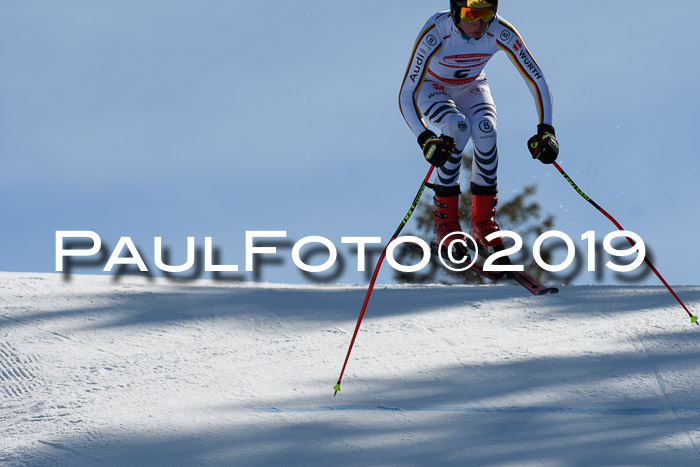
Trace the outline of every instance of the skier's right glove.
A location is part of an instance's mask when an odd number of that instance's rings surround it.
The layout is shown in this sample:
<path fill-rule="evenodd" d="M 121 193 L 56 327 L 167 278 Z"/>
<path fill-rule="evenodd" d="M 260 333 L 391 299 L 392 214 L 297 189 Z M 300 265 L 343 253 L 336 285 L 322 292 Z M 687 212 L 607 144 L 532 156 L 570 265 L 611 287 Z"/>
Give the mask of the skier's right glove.
<path fill-rule="evenodd" d="M 418 143 L 422 149 L 425 159 L 431 164 L 439 168 L 445 164 L 449 156 L 454 153 L 456 147 L 455 140 L 451 137 L 443 134 L 439 138 L 434 132 L 427 130 L 419 135 L 418 139 Z"/>

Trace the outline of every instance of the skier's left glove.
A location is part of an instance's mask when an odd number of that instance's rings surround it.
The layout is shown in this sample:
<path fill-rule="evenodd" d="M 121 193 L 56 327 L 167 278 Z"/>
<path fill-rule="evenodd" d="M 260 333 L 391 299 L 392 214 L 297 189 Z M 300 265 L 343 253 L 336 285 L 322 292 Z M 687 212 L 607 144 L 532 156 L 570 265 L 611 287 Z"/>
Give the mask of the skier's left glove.
<path fill-rule="evenodd" d="M 555 136 L 555 130 L 551 125 L 545 124 L 539 124 L 537 127 L 537 134 L 531 137 L 528 141 L 528 149 L 532 155 L 533 159 L 537 159 L 544 164 L 551 164 L 558 158 L 559 148 L 558 142 Z"/>

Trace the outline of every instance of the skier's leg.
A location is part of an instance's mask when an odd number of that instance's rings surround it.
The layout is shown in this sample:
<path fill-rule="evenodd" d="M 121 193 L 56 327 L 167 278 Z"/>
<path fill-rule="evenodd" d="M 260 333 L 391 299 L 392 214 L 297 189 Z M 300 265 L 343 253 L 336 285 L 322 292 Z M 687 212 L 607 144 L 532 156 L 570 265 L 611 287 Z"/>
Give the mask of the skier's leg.
<path fill-rule="evenodd" d="M 426 80 L 418 97 L 418 106 L 431 125 L 441 133 L 451 137 L 455 140 L 456 148 L 445 164 L 437 170 L 437 176 L 434 182 L 434 217 L 436 228 L 436 243 L 441 245 L 445 238 L 454 232 L 463 232 L 459 222 L 459 201 L 460 193 L 459 178 L 461 166 L 461 156 L 470 136 L 470 130 L 467 118 L 440 84 Z M 464 235 L 449 236 L 449 242 L 443 246 L 450 249 L 456 240 L 465 239 Z M 455 252 L 455 257 L 467 257 L 467 250 L 460 247 L 460 251 Z"/>
<path fill-rule="evenodd" d="M 474 147 L 474 155 L 472 164 L 471 193 L 471 233 L 479 245 L 486 250 L 486 254 L 503 248 L 503 238 L 496 239 L 489 242 L 485 239 L 488 235 L 501 229 L 495 218 L 498 200 L 497 193 L 498 152 L 497 145 L 497 111 L 486 79 L 473 84 L 468 91 L 464 93 L 458 102 L 461 108 L 466 109 L 466 115 L 472 128 L 472 140 Z"/>

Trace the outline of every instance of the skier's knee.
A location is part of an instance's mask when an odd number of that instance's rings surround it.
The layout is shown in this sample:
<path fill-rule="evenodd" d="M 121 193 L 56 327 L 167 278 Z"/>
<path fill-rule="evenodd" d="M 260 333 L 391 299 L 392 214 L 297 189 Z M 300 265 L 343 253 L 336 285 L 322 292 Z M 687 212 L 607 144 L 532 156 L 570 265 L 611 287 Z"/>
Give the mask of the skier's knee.
<path fill-rule="evenodd" d="M 447 123 L 447 134 L 455 139 L 456 145 L 458 152 L 461 152 L 466 146 L 471 134 L 470 130 L 470 126 L 464 115 L 456 114 L 451 117 Z"/>
<path fill-rule="evenodd" d="M 496 119 L 489 115 L 485 115 L 479 119 L 476 126 L 479 129 L 474 131 L 479 134 L 479 139 L 488 139 L 495 138 L 497 130 L 496 125 Z"/>

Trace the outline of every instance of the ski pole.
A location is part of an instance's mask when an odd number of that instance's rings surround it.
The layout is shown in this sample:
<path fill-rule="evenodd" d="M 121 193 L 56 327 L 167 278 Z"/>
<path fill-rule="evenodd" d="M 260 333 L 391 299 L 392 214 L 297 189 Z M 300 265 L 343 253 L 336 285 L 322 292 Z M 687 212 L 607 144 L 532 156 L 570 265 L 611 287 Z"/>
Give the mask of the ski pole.
<path fill-rule="evenodd" d="M 408 212 L 401 222 L 389 241 L 386 245 L 375 267 L 357 322 L 347 353 L 337 384 L 332 388 L 335 390 L 334 397 L 340 389 L 340 384 L 345 370 L 357 335 L 376 281 L 379 271 L 387 252 L 389 246 L 398 236 L 412 215 L 428 183 L 428 181 L 435 167 L 432 164 L 420 187 Z"/>
<path fill-rule="evenodd" d="M 552 162 L 554 166 L 576 191 L 580 195 L 607 218 L 621 231 L 625 230 L 612 216 L 593 200 L 581 190 L 562 168 L 557 162 Z M 644 260 L 648 266 L 682 307 L 690 317 L 692 323 L 699 325 L 697 316 L 693 315 L 687 307 L 658 271 L 646 255 L 645 255 Z M 626 237 L 629 243 L 633 246 L 636 244 L 628 237 Z"/>

